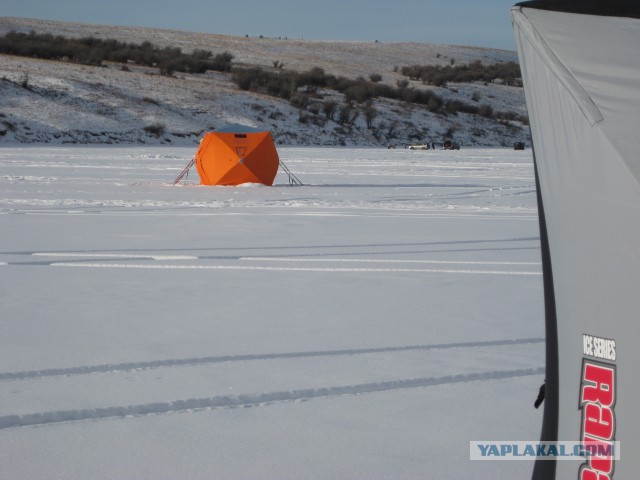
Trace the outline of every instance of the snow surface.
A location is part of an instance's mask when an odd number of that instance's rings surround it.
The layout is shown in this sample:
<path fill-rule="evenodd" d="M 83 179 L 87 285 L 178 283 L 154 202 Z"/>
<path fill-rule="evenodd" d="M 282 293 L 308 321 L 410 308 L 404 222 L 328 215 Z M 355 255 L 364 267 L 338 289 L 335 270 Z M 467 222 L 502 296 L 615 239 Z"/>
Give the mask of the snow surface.
<path fill-rule="evenodd" d="M 531 150 L 479 149 L 454 152 L 333 148 L 280 148 L 280 156 L 306 186 L 292 188 L 281 171 L 274 186 L 202 187 L 194 170 L 184 185 L 171 183 L 196 151 L 190 147 L 14 147 L 0 151 L 0 479 L 426 479 L 529 478 L 531 462 L 470 462 L 469 441 L 538 439 L 542 413 L 532 407 L 543 377 L 544 351 L 542 280 Z"/>

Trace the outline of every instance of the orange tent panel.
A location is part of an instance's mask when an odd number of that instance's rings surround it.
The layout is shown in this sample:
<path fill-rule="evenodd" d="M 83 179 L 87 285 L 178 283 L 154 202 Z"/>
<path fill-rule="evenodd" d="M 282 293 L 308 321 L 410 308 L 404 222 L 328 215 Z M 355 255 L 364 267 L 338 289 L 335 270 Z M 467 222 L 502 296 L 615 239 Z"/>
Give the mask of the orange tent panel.
<path fill-rule="evenodd" d="M 259 183 L 271 186 L 275 178 L 279 164 L 279 157 L 272 138 L 269 132 L 240 127 L 234 131 L 229 130 L 209 132 L 205 135 L 196 154 L 195 160 L 196 166 L 202 185 L 237 185 L 245 183 Z"/>

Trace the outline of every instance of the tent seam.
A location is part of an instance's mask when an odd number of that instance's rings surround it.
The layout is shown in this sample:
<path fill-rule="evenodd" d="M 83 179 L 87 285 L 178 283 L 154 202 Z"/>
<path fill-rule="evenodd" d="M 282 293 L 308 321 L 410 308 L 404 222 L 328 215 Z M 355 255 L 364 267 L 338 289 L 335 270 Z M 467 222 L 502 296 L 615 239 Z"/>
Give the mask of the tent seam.
<path fill-rule="evenodd" d="M 587 119 L 592 127 L 604 120 L 602 113 L 586 91 L 566 66 L 554 52 L 526 15 L 522 7 L 517 7 L 512 9 L 512 17 L 514 22 L 520 31 L 560 83 L 564 86 Z"/>

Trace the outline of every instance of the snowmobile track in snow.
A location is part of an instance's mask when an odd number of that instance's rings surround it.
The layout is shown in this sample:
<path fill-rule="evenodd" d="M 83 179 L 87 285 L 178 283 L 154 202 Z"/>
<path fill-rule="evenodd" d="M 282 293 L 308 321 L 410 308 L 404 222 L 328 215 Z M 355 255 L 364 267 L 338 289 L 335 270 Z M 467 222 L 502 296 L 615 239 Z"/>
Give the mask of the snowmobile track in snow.
<path fill-rule="evenodd" d="M 347 395 L 355 395 L 385 392 L 402 389 L 417 388 L 476 381 L 486 381 L 544 374 L 545 367 L 538 368 L 485 372 L 437 377 L 430 377 L 341 386 L 230 396 L 219 396 L 135 405 L 89 409 L 56 411 L 19 415 L 0 416 L 0 429 L 43 425 L 66 422 L 103 419 L 182 412 L 209 409 L 248 407 Z"/>
<path fill-rule="evenodd" d="M 522 339 L 495 340 L 476 342 L 461 342 L 425 345 L 417 345 L 390 347 L 318 351 L 256 354 L 216 356 L 194 358 L 158 360 L 154 361 L 96 365 L 17 372 L 8 372 L 0 373 L 0 381 L 33 379 L 58 376 L 66 376 L 113 372 L 142 370 L 172 367 L 189 366 L 227 362 L 256 361 L 282 359 L 342 356 L 397 352 L 423 350 L 421 351 L 461 348 L 466 348 L 544 343 L 544 338 L 526 338 Z"/>

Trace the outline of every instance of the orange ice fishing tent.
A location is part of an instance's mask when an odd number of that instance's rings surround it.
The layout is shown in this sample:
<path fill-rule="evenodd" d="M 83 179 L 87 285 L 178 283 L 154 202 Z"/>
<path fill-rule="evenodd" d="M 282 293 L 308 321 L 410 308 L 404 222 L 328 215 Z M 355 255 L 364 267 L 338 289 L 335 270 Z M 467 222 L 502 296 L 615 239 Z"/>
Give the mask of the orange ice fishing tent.
<path fill-rule="evenodd" d="M 237 185 L 245 183 L 258 183 L 271 186 L 278 170 L 279 158 L 272 136 L 269 132 L 241 125 L 230 125 L 215 131 L 206 133 L 201 142 L 195 157 L 195 163 L 202 185 Z"/>

